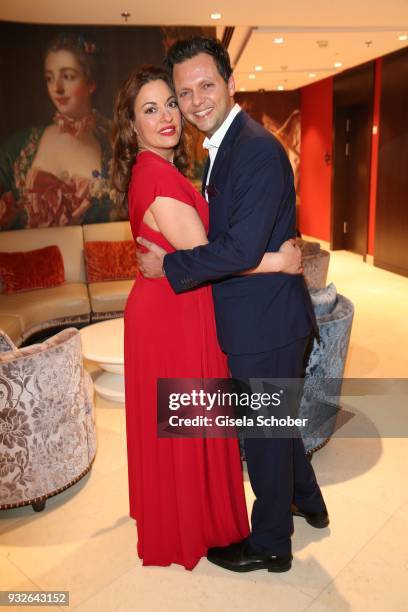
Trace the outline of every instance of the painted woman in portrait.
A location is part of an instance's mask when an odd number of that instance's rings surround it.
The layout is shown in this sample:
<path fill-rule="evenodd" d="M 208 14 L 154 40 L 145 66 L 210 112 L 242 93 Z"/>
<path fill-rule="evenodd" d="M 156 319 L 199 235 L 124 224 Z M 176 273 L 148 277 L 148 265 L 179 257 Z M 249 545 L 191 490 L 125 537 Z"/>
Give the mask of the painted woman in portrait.
<path fill-rule="evenodd" d="M 110 188 L 109 172 L 111 157 L 109 121 L 93 108 L 92 98 L 97 86 L 96 77 L 96 61 L 98 53 L 95 45 L 81 35 L 61 34 L 50 43 L 45 53 L 44 74 L 49 96 L 56 110 L 51 125 L 33 127 L 26 131 L 13 134 L 0 148 L 0 229 L 11 229 L 58 226 L 118 220 L 127 218 L 127 212 L 115 201 L 115 194 Z"/>

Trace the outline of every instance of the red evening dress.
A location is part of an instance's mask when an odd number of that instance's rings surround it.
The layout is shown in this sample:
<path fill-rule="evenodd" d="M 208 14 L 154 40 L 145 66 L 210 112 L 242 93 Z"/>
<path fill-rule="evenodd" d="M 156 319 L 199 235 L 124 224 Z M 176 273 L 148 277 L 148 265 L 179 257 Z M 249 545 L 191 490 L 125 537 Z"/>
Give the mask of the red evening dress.
<path fill-rule="evenodd" d="M 248 536 L 249 530 L 238 444 L 237 439 L 195 438 L 157 438 L 156 378 L 227 378 L 228 374 L 226 359 L 217 342 L 211 288 L 207 286 L 176 295 L 166 278 L 148 279 L 138 275 L 127 301 L 125 312 L 125 375 L 127 440 L 130 516 L 136 520 L 138 536 L 137 552 L 144 565 L 166 566 L 176 562 L 191 571 L 211 546 L 227 546 Z M 134 238 L 140 235 L 156 243 L 171 253 L 174 249 L 162 234 L 151 229 L 142 220 L 145 212 L 157 196 L 168 196 L 194 207 L 208 230 L 208 203 L 172 164 L 150 151 L 139 153 L 133 169 L 128 196 L 130 221 Z"/>

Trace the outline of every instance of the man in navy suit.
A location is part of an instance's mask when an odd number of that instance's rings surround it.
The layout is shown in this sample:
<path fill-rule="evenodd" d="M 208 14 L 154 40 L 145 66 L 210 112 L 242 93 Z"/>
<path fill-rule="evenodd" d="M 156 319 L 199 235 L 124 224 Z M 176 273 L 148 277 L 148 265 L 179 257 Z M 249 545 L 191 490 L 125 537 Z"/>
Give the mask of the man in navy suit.
<path fill-rule="evenodd" d="M 167 64 L 173 78 L 179 106 L 185 118 L 207 135 L 203 145 L 210 151 L 203 179 L 203 191 L 209 203 L 210 213 L 209 244 L 189 250 L 168 254 L 145 240 L 140 241 L 152 251 L 138 257 L 142 274 L 152 278 L 165 274 L 175 292 L 190 290 L 204 282 L 212 282 L 218 338 L 222 349 L 227 355 L 231 373 L 234 378 L 296 378 L 302 376 L 305 352 L 317 327 L 309 295 L 302 275 L 280 273 L 245 275 L 239 273 L 257 266 L 265 252 L 278 251 L 281 244 L 293 236 L 295 231 L 295 195 L 292 169 L 285 151 L 277 139 L 252 119 L 234 103 L 235 86 L 228 53 L 217 40 L 202 38 L 176 42 L 168 52 Z M 288 571 L 291 566 L 291 535 L 293 531 L 293 513 L 302 516 L 314 527 L 326 527 L 329 522 L 327 510 L 313 471 L 300 438 L 247 438 L 244 444 L 249 477 L 256 498 L 251 515 L 252 531 L 248 539 L 226 547 L 209 549 L 207 559 L 225 568 L 240 572 L 261 569 L 277 572 Z"/>

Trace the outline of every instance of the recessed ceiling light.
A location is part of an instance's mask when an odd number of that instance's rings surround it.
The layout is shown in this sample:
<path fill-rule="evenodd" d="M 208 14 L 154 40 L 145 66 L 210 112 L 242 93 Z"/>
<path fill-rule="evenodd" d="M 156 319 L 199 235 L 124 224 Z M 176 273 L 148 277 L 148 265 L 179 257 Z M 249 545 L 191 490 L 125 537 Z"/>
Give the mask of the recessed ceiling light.
<path fill-rule="evenodd" d="M 312 78 L 316 77 L 316 73 L 311 72 L 308 76 L 311 78 Z"/>
<path fill-rule="evenodd" d="M 282 85 L 278 85 L 277 88 L 278 91 L 282 91 L 284 90 L 284 86 Z"/>
<path fill-rule="evenodd" d="M 256 77 L 256 75 L 254 74 L 249 74 L 248 77 L 250 79 L 255 79 Z"/>
<path fill-rule="evenodd" d="M 334 65 L 335 68 L 339 68 L 342 67 L 342 62 L 335 62 Z"/>
<path fill-rule="evenodd" d="M 406 41 L 408 37 L 405 33 L 405 35 L 402 35 L 398 36 L 398 40 L 402 41 Z"/>
<path fill-rule="evenodd" d="M 213 13 L 209 16 L 211 16 L 211 19 L 216 20 L 222 19 L 221 18 L 221 13 Z"/>
<path fill-rule="evenodd" d="M 258 65 L 254 67 L 255 69 L 255 71 L 262 71 L 263 67 L 262 69 L 262 66 Z"/>
<path fill-rule="evenodd" d="M 283 44 L 284 42 L 284 38 L 282 37 L 278 37 L 274 38 L 274 43 L 277 44 Z"/>

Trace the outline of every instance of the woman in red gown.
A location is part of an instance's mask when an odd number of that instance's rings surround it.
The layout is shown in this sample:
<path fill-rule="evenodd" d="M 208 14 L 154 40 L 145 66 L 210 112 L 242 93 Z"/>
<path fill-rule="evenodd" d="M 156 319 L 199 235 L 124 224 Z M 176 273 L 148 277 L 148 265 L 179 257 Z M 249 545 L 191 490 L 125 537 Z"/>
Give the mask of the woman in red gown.
<path fill-rule="evenodd" d="M 228 374 L 226 359 L 217 342 L 211 290 L 208 285 L 176 296 L 165 278 L 150 280 L 138 275 L 128 299 L 125 311 L 125 389 L 130 515 L 137 521 L 138 553 L 144 565 L 166 566 L 176 562 L 191 571 L 210 547 L 227 545 L 247 537 L 249 530 L 238 444 L 237 439 L 179 438 L 157 438 L 157 378 L 227 378 Z M 183 167 L 183 146 L 181 136 L 181 116 L 167 76 L 160 68 L 147 67 L 130 75 L 116 97 L 114 122 L 114 185 L 122 193 L 128 192 L 129 213 L 133 236 L 142 236 L 157 243 L 169 252 L 182 248 L 190 248 L 207 242 L 208 218 L 207 203 L 180 171 Z"/>

